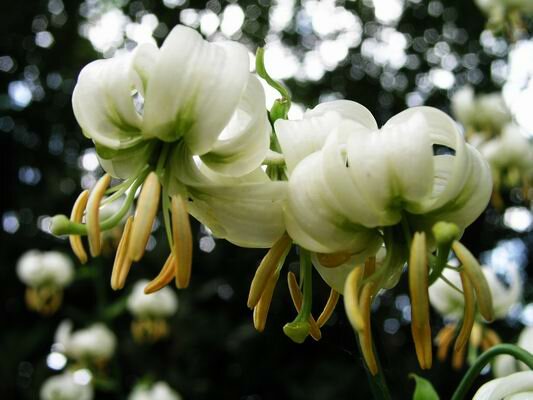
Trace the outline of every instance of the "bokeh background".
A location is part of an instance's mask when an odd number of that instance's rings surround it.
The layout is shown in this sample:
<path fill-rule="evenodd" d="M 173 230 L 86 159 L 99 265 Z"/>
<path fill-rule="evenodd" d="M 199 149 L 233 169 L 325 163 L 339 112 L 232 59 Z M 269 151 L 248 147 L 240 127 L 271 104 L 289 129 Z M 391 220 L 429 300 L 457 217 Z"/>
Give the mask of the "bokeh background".
<path fill-rule="evenodd" d="M 511 112 L 527 133 L 533 134 L 533 41 L 526 31 L 513 41 L 485 30 L 487 19 L 471 0 L 246 1 L 142 0 L 29 0 L 0 2 L 0 223 L 0 287 L 1 323 L 0 392 L 4 399 L 35 399 L 44 380 L 64 369 L 64 362 L 50 356 L 58 323 L 68 318 L 79 328 L 94 322 L 105 322 L 117 336 L 118 347 L 96 387 L 98 399 L 124 399 L 139 379 L 165 380 L 186 399 L 332 399 L 371 398 L 353 333 L 340 305 L 317 343 L 309 339 L 301 346 L 284 337 L 281 327 L 296 316 L 283 278 L 276 290 L 266 330 L 261 334 L 255 332 L 246 302 L 249 285 L 264 250 L 241 249 L 215 238 L 197 223 L 192 286 L 178 293 L 180 310 L 170 319 L 171 336 L 154 344 L 134 342 L 130 329 L 132 317 L 125 309 L 125 299 L 137 279 L 155 277 L 166 257 L 167 247 L 160 228 L 154 231 L 148 254 L 132 271 L 124 291 L 114 292 L 108 287 L 113 257 L 112 251 L 82 267 L 77 262 L 75 280 L 65 291 L 62 307 L 48 318 L 27 309 L 24 297 L 25 287 L 15 273 L 17 260 L 28 249 L 59 250 L 72 257 L 66 240 L 49 235 L 50 215 L 68 213 L 79 190 L 92 186 L 101 173 L 91 142 L 83 137 L 73 115 L 70 100 L 79 70 L 88 62 L 134 47 L 136 43 L 155 40 L 159 45 L 172 27 L 179 23 L 195 27 L 211 40 L 233 39 L 245 44 L 253 55 L 257 46 L 266 45 L 266 65 L 272 76 L 287 82 L 295 103 L 290 116 L 296 118 L 318 102 L 341 98 L 356 100 L 370 109 L 380 124 L 406 107 L 426 104 L 450 113 L 450 97 L 457 88 L 469 83 L 478 92 L 502 91 Z M 464 241 L 482 261 L 503 269 L 510 264 L 518 266 L 526 282 L 523 302 L 514 306 L 506 319 L 493 324 L 504 340 L 513 342 L 523 325 L 533 325 L 533 285 L 527 276 L 533 239 L 530 206 L 521 187 L 502 190 L 503 208 L 496 210 L 491 206 L 465 234 Z M 420 372 L 410 337 L 410 311 L 405 281 L 378 299 L 373 314 L 374 339 L 395 400 L 410 398 L 414 384 L 406 377 L 413 371 L 431 380 L 443 398 L 448 398 L 465 371 L 454 371 L 448 363 L 436 362 L 432 371 Z M 327 299 L 328 289 L 315 277 L 315 305 L 317 309 Z M 441 317 L 432 314 L 434 332 L 443 325 Z M 524 26 L 531 33 L 532 21 L 525 19 Z M 290 254 L 288 264 L 297 260 L 296 254 Z M 267 90 L 269 103 L 276 95 Z M 479 382 L 490 378 L 487 370 Z"/>

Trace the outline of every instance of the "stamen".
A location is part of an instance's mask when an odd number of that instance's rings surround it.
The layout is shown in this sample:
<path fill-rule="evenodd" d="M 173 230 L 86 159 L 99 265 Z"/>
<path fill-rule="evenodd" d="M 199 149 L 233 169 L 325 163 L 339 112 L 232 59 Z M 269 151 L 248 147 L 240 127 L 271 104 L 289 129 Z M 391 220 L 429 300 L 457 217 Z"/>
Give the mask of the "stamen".
<path fill-rule="evenodd" d="M 501 343 L 501 339 L 497 333 L 494 330 L 486 328 L 484 332 L 484 334 L 488 341 L 490 342 L 491 346 L 491 347 Z"/>
<path fill-rule="evenodd" d="M 254 326 L 258 332 L 263 332 L 265 328 L 269 310 L 274 291 L 280 274 L 275 272 L 270 278 L 260 299 L 256 306 L 254 307 L 253 316 L 253 320 Z"/>
<path fill-rule="evenodd" d="M 347 262 L 352 256 L 348 253 L 340 252 L 338 253 L 332 253 L 328 254 L 322 253 L 317 253 L 317 258 L 321 265 L 327 268 L 334 268 L 339 266 Z"/>
<path fill-rule="evenodd" d="M 173 253 L 171 252 L 159 274 L 150 282 L 145 286 L 144 291 L 145 294 L 150 294 L 156 292 L 161 289 L 165 286 L 170 283 L 175 276 L 176 272 L 175 259 Z"/>
<path fill-rule="evenodd" d="M 463 266 L 464 270 L 473 286 L 479 308 L 480 314 L 489 322 L 494 319 L 494 312 L 492 304 L 492 296 L 488 284 L 480 266 L 476 259 L 467 248 L 458 241 L 455 241 L 452 246 L 453 249 Z"/>
<path fill-rule="evenodd" d="M 368 368 L 372 375 L 376 375 L 378 371 L 377 363 L 373 348 L 370 317 L 371 311 L 371 307 L 375 288 L 373 283 L 365 284 L 361 292 L 360 304 L 364 320 L 363 330 L 359 332 L 360 344 L 362 353 Z"/>
<path fill-rule="evenodd" d="M 359 296 L 360 284 L 363 276 L 364 270 L 363 266 L 361 265 L 354 268 L 349 274 L 346 280 L 344 290 L 344 303 L 347 316 L 353 328 L 357 331 L 363 330 L 364 326 L 364 321 L 359 302 Z"/>
<path fill-rule="evenodd" d="M 301 311 L 303 300 L 303 295 L 300 289 L 296 278 L 294 273 L 290 272 L 287 275 L 289 291 L 294 305 L 298 313 Z M 312 338 L 316 341 L 321 340 L 321 332 L 319 327 L 313 316 L 309 315 L 308 321 L 310 329 L 309 332 Z"/>
<path fill-rule="evenodd" d="M 145 250 L 152 228 L 153 222 L 156 216 L 158 208 L 160 193 L 160 186 L 158 178 L 155 172 L 150 172 L 143 184 L 142 189 L 137 204 L 134 221 L 132 228 L 131 237 L 128 248 L 129 257 L 134 261 L 139 261 L 144 254 Z"/>
<path fill-rule="evenodd" d="M 133 216 L 130 216 L 126 222 L 121 239 L 117 248 L 111 278 L 111 286 L 113 290 L 118 290 L 123 288 L 132 263 L 132 261 L 128 253 L 128 248 L 130 240 L 133 221 Z"/>
<path fill-rule="evenodd" d="M 425 232 L 416 232 L 412 241 L 409 262 L 409 286 L 411 298 L 412 321 L 411 328 L 418 360 L 422 369 L 430 369 L 432 362 L 431 330 L 429 324 L 429 306 L 428 283 L 428 265 Z"/>
<path fill-rule="evenodd" d="M 454 351 L 457 352 L 461 350 L 467 343 L 471 333 L 474 324 L 475 312 L 475 296 L 473 288 L 471 283 L 467 275 L 461 270 L 460 275 L 464 296 L 464 310 L 462 323 L 461 328 L 455 343 Z"/>
<path fill-rule="evenodd" d="M 86 214 L 88 237 L 90 252 L 93 257 L 98 256 L 101 252 L 101 233 L 99 215 L 99 211 L 100 203 L 110 182 L 111 178 L 109 174 L 104 174 L 98 181 L 89 196 L 86 210 Z"/>
<path fill-rule="evenodd" d="M 453 353 L 452 360 L 452 366 L 455 370 L 459 370 L 463 367 L 464 363 L 467 346 L 463 346 L 460 350 Z"/>
<path fill-rule="evenodd" d="M 439 333 L 436 338 L 437 348 L 438 346 L 437 356 L 438 360 L 442 362 L 446 359 L 447 354 L 451 344 L 455 336 L 456 329 L 455 325 L 451 324 L 444 327 Z"/>
<path fill-rule="evenodd" d="M 89 190 L 84 190 L 79 195 L 75 202 L 71 213 L 70 220 L 75 223 L 81 223 L 82 221 L 83 213 L 87 205 L 89 194 Z M 69 235 L 69 241 L 73 252 L 82 264 L 86 264 L 88 257 L 82 242 L 80 235 Z"/>
<path fill-rule="evenodd" d="M 320 328 L 325 325 L 330 318 L 338 302 L 340 295 L 338 292 L 331 288 L 330 294 L 322 312 L 318 318 L 317 323 Z"/>
<path fill-rule="evenodd" d="M 256 306 L 267 284 L 269 279 L 280 264 L 284 262 L 285 258 L 291 247 L 292 242 L 289 236 L 285 233 L 273 246 L 267 253 L 261 262 L 252 281 L 247 302 L 247 306 L 252 309 Z"/>
<path fill-rule="evenodd" d="M 173 249 L 174 257 L 176 261 L 175 265 L 176 269 L 176 285 L 179 289 L 188 287 L 191 275 L 192 259 L 193 246 L 192 239 L 192 235 L 186 201 L 180 196 L 174 195 L 171 200 L 172 236 L 173 234 Z"/>

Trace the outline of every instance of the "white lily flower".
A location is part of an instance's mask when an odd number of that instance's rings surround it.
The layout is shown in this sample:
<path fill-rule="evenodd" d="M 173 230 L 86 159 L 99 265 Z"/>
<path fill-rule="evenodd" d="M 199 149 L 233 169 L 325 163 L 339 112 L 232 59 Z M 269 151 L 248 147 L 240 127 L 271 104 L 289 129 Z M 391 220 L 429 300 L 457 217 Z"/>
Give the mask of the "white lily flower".
<path fill-rule="evenodd" d="M 533 371 L 524 371 L 515 373 L 506 377 L 494 379 L 484 384 L 476 393 L 473 398 L 473 400 L 521 400 L 531 399 L 533 396 Z"/>
<path fill-rule="evenodd" d="M 181 400 L 182 398 L 179 394 L 170 387 L 167 383 L 162 381 L 159 381 L 154 383 L 151 387 L 147 387 L 142 385 L 137 386 L 128 397 L 128 400 Z"/>
<path fill-rule="evenodd" d="M 432 237 L 431 228 L 438 221 L 454 222 L 462 231 L 478 217 L 489 201 L 491 189 L 490 173 L 486 163 L 475 149 L 464 142 L 453 120 L 438 110 L 428 107 L 418 107 L 407 110 L 392 118 L 379 131 L 373 118 L 369 118 L 366 109 L 356 103 L 351 103 L 352 112 L 346 112 L 347 102 L 332 102 L 328 111 L 338 108 L 343 121 L 332 126 L 322 148 L 302 159 L 293 170 L 289 180 L 288 202 L 285 215 L 288 232 L 295 241 L 310 250 L 325 253 L 343 251 L 357 253 L 379 240 L 375 228 L 397 224 L 406 217 L 411 227 Z M 276 125 L 283 151 L 290 155 L 290 150 L 284 146 L 283 132 L 308 131 L 308 123 L 291 123 L 290 127 L 281 120 Z"/>
<path fill-rule="evenodd" d="M 495 358 L 493 366 L 493 370 L 494 376 L 498 378 L 507 376 L 516 372 L 523 371 L 527 371 L 528 367 L 524 363 L 517 361 L 514 357 L 507 355 L 500 355 Z M 520 334 L 516 345 L 533 354 L 533 326 L 525 327 Z"/>
<path fill-rule="evenodd" d="M 57 329 L 55 336 L 55 342 L 62 346 L 63 352 L 68 356 L 76 360 L 80 360 L 89 359 L 93 361 L 106 360 L 112 357 L 116 347 L 116 338 L 113 332 L 108 329 L 104 324 L 100 323 L 93 324 L 87 328 L 72 332 L 73 327 L 72 322 L 67 320 L 62 322 Z"/>
<path fill-rule="evenodd" d="M 62 288 L 66 287 L 72 280 L 74 276 L 74 267 L 72 261 L 62 253 L 54 251 L 46 252 L 41 252 L 37 250 L 30 250 L 22 255 L 17 264 L 17 274 L 20 280 L 27 285 L 34 288 L 46 285 L 51 285 L 55 287 Z"/>
<path fill-rule="evenodd" d="M 176 294 L 172 289 L 165 287 L 155 293 L 149 295 L 144 293 L 144 288 L 150 282 L 147 280 L 140 280 L 135 284 L 131 293 L 128 297 L 127 304 L 128 309 L 135 317 L 152 317 L 163 318 L 168 317 L 176 313 L 178 306 L 178 300 Z"/>
<path fill-rule="evenodd" d="M 451 99 L 451 104 L 452 110 L 457 119 L 468 129 L 475 132 L 483 132 L 491 136 L 499 133 L 503 126 L 511 121 L 511 114 L 500 93 L 481 94 L 476 96 L 472 87 L 468 86 L 464 86 L 455 93 Z"/>
<path fill-rule="evenodd" d="M 48 378 L 43 384 L 40 390 L 40 400 L 92 400 L 94 397 L 94 392 L 93 387 L 89 384 L 84 384 L 77 382 L 73 373 L 69 372 L 65 372 L 65 373 Z"/>
<path fill-rule="evenodd" d="M 508 171 L 515 169 L 520 172 L 518 173 L 525 177 L 533 172 L 533 145 L 523 133 L 520 127 L 515 124 L 508 124 L 503 128 L 501 136 L 484 143 L 478 147 L 483 156 L 487 159 L 493 170 L 496 173 L 507 170 Z"/>
<path fill-rule="evenodd" d="M 85 134 L 95 142 L 103 168 L 113 176 L 126 178 L 148 162 L 157 141 L 170 142 L 184 141 L 191 154 L 200 155 L 209 167 L 227 175 L 244 175 L 258 167 L 268 151 L 270 130 L 266 114 L 263 90 L 256 77 L 249 73 L 248 53 L 245 47 L 235 42 L 208 43 L 193 29 L 178 25 L 171 32 L 160 49 L 150 44 L 139 45 L 132 53 L 90 63 L 81 72 L 73 94 L 73 106 L 76 117 Z"/>
<path fill-rule="evenodd" d="M 508 272 L 505 277 L 506 284 L 498 276 L 492 267 L 483 266 L 482 270 L 488 284 L 492 297 L 495 319 L 501 319 L 505 318 L 511 307 L 521 299 L 523 284 L 518 268 L 509 268 Z M 443 318 L 458 320 L 462 317 L 464 308 L 464 299 L 463 294 L 457 291 L 442 279 L 438 279 L 429 289 L 430 303 Z M 460 277 L 458 273 L 451 269 L 447 268 L 441 273 L 445 278 L 459 289 L 462 290 L 462 286 Z"/>

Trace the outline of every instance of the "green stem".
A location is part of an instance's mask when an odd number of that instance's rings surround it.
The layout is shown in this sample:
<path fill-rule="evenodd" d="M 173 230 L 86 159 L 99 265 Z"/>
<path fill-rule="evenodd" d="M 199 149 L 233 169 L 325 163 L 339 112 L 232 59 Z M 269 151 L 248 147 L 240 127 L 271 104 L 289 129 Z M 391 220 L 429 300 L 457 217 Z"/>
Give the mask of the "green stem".
<path fill-rule="evenodd" d="M 306 250 L 300 247 L 300 260 L 301 280 L 303 280 L 303 297 L 302 306 L 296 318 L 291 322 L 286 324 L 283 328 L 284 333 L 292 340 L 297 343 L 303 343 L 306 338 L 309 334 L 310 326 L 308 321 L 311 314 L 312 302 L 312 265 L 310 257 L 310 253 Z"/>
<path fill-rule="evenodd" d="M 374 353 L 376 356 L 376 360 L 378 368 L 378 371 L 376 375 L 372 375 L 365 362 L 362 362 L 366 373 L 368 382 L 374 399 L 379 400 L 390 400 L 391 398 L 390 392 L 383 373 L 379 357 L 377 355 L 375 347 L 374 348 Z M 355 335 L 356 340 L 359 352 L 359 354 L 362 354 L 361 347 L 358 335 Z"/>
<path fill-rule="evenodd" d="M 499 355 L 506 354 L 510 355 L 526 364 L 529 368 L 533 370 L 533 355 L 525 350 L 515 345 L 507 344 L 500 344 L 493 347 L 481 355 L 470 368 L 465 375 L 456 390 L 451 399 L 452 400 L 462 400 L 466 395 L 472 384 L 483 368 L 495 357 Z"/>

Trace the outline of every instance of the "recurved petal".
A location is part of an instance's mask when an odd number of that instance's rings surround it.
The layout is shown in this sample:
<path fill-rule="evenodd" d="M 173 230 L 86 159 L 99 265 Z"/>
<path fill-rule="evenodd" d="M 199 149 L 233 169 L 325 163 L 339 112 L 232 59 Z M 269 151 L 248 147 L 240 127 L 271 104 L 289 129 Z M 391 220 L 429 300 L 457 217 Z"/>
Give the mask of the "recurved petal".
<path fill-rule="evenodd" d="M 311 251 L 325 253 L 332 253 L 342 251 L 346 251 L 357 254 L 362 252 L 375 244 L 377 234 L 375 230 L 369 229 L 351 221 L 339 211 L 337 200 L 327 188 L 322 170 L 322 156 L 320 152 L 316 152 L 302 160 L 294 171 L 290 179 L 288 189 L 288 200 L 284 209 L 285 221 L 289 233 L 298 244 Z"/>
<path fill-rule="evenodd" d="M 497 400 L 511 398 L 521 398 L 519 397 L 511 397 L 512 395 L 516 396 L 522 393 L 528 393 L 533 392 L 533 371 L 525 371 L 523 372 L 518 372 L 505 377 L 492 380 L 482 386 L 476 393 L 473 398 L 473 400 Z M 520 397 L 524 399 L 529 397 Z"/>
<path fill-rule="evenodd" d="M 299 162 L 312 153 L 322 148 L 328 136 L 336 130 L 344 120 L 355 121 L 362 129 L 376 129 L 377 125 L 372 115 L 366 108 L 359 104 L 351 101 L 339 100 L 320 104 L 313 109 L 306 112 L 301 120 L 277 120 L 275 124 L 276 133 L 286 161 L 288 172 L 290 174 Z"/>
<path fill-rule="evenodd" d="M 157 61 L 153 68 L 145 99 L 143 131 L 145 135 L 156 137 L 164 141 L 173 141 L 183 136 L 187 144 L 194 154 L 202 155 L 209 151 L 234 113 L 248 81 L 249 60 L 246 48 L 238 43 L 230 42 L 207 43 L 194 29 L 178 25 L 170 33 L 161 47 Z"/>
<path fill-rule="evenodd" d="M 248 84 L 235 112 L 210 151 L 201 157 L 206 166 L 219 173 L 232 176 L 241 176 L 251 172 L 260 166 L 269 149 L 271 128 L 266 111 L 264 90 L 257 78 L 253 75 L 249 74 Z"/>
<path fill-rule="evenodd" d="M 144 53 L 153 51 L 152 46 L 143 46 L 131 53 L 104 60 L 98 60 L 90 63 L 82 69 L 73 93 L 72 102 L 75 116 L 85 135 L 89 137 L 96 143 L 107 148 L 116 150 L 130 147 L 142 141 L 141 130 L 142 119 L 141 115 L 135 107 L 132 90 L 142 91 L 143 84 L 141 78 L 134 67 L 134 62 L 137 57 L 142 57 Z"/>
<path fill-rule="evenodd" d="M 136 173 L 142 166 L 146 165 L 155 146 L 155 141 L 144 141 L 130 148 L 119 150 L 106 149 L 96 146 L 97 155 L 101 166 L 107 173 L 116 178 L 126 179 Z"/>

